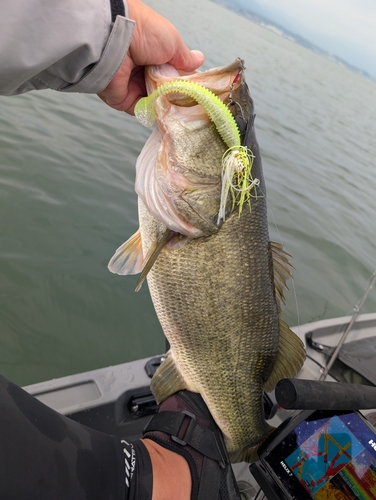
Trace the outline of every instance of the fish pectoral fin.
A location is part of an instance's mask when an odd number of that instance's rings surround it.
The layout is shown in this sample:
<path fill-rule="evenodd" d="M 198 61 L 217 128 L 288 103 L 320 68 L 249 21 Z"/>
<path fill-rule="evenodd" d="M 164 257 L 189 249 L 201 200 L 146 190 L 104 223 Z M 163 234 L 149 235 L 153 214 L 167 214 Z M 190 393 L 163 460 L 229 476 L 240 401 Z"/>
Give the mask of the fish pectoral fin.
<path fill-rule="evenodd" d="M 279 324 L 279 348 L 274 363 L 272 372 L 264 385 L 264 390 L 268 392 L 272 391 L 281 379 L 286 378 L 294 377 L 302 367 L 306 356 L 304 344 L 300 339 L 288 326 L 281 318 Z"/>
<path fill-rule="evenodd" d="M 137 274 L 142 271 L 143 263 L 143 259 L 142 244 L 140 230 L 139 230 L 118 248 L 113 256 L 109 261 L 108 268 L 112 273 L 122 275 L 128 275 Z"/>
<path fill-rule="evenodd" d="M 162 249 L 175 233 L 171 229 L 166 229 L 166 230 L 160 239 L 155 242 L 150 248 L 146 256 L 145 257 L 140 276 L 137 282 L 135 290 L 136 292 L 140 290 L 143 282 L 154 264 Z"/>
<path fill-rule="evenodd" d="M 184 379 L 171 356 L 167 356 L 167 357 L 156 371 L 151 381 L 150 386 L 158 404 L 164 401 L 168 397 L 178 391 L 187 389 Z"/>

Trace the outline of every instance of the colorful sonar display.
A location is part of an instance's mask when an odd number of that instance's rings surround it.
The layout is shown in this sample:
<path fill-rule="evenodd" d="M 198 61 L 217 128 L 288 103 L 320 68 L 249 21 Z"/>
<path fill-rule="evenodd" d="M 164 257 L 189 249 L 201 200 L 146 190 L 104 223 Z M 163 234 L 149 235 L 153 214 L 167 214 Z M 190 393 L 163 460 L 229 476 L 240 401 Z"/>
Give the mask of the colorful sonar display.
<path fill-rule="evenodd" d="M 363 481 L 357 473 L 357 468 L 353 459 L 366 450 L 364 447 L 347 428 L 338 417 L 333 417 L 286 459 L 285 462 L 303 486 L 314 498 L 321 499 L 333 498 L 333 499 L 352 498 L 343 495 L 348 489 L 347 484 L 351 482 L 350 487 L 357 490 L 366 489 L 361 486 Z M 341 494 L 337 496 L 333 490 L 337 490 Z M 363 498 L 376 498 L 364 496 Z M 340 477 L 336 479 L 338 473 Z M 317 493 L 322 490 L 320 494 Z"/>
<path fill-rule="evenodd" d="M 291 499 L 339 500 L 376 500 L 376 435 L 371 426 L 367 425 L 358 413 L 350 412 L 339 414 L 332 413 L 330 417 L 322 418 L 312 418 L 319 416 L 325 412 L 314 412 L 312 417 L 302 421 L 274 447 L 270 446 L 268 454 L 264 459 L 269 469 L 277 477 L 283 488 Z"/>

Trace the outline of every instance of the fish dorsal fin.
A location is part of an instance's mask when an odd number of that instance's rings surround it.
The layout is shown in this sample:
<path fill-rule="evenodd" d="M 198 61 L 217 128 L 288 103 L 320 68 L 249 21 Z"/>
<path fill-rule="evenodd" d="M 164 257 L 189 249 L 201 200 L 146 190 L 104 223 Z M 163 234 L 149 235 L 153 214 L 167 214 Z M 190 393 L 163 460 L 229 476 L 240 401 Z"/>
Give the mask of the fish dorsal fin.
<path fill-rule="evenodd" d="M 139 230 L 134 234 L 124 243 L 118 248 L 108 264 L 108 268 L 112 273 L 122 275 L 128 275 L 137 274 L 141 272 L 143 265 L 143 261 L 142 244 L 140 230 Z"/>
<path fill-rule="evenodd" d="M 274 242 L 269 242 L 269 246 L 273 262 L 274 278 L 274 283 L 277 302 L 280 307 L 280 303 L 285 303 L 284 294 L 284 290 L 288 288 L 285 282 L 289 279 L 292 278 L 291 271 L 294 267 L 290 264 L 289 259 L 290 255 L 284 251 L 282 244 Z"/>
<path fill-rule="evenodd" d="M 272 372 L 264 385 L 264 390 L 268 392 L 272 391 L 281 378 L 290 378 L 295 376 L 303 365 L 306 356 L 304 344 L 300 339 L 281 318 L 279 321 L 279 348 L 274 363 Z"/>
<path fill-rule="evenodd" d="M 147 255 L 145 257 L 140 276 L 137 282 L 135 290 L 136 292 L 140 290 L 142 284 L 155 262 L 161 251 L 166 244 L 171 238 L 174 232 L 169 229 L 166 229 L 161 238 L 155 241 L 148 251 Z"/>
<path fill-rule="evenodd" d="M 151 381 L 150 386 L 158 404 L 159 404 L 171 395 L 180 390 L 188 389 L 187 388 L 186 384 L 174 361 L 169 353 L 167 353 L 167 357 L 156 371 Z"/>
<path fill-rule="evenodd" d="M 303 343 L 297 335 L 291 331 L 288 325 L 280 318 L 279 321 L 279 348 L 274 363 L 272 372 L 269 377 L 264 386 L 264 391 L 269 392 L 274 389 L 279 380 L 286 378 L 295 376 L 303 365 L 305 358 L 305 348 Z M 281 243 L 269 242 L 269 246 L 273 263 L 275 294 L 279 310 L 281 303 L 285 303 L 284 292 L 287 288 L 286 281 L 291 277 L 291 271 L 293 268 L 289 261 L 290 255 L 285 252 Z"/>

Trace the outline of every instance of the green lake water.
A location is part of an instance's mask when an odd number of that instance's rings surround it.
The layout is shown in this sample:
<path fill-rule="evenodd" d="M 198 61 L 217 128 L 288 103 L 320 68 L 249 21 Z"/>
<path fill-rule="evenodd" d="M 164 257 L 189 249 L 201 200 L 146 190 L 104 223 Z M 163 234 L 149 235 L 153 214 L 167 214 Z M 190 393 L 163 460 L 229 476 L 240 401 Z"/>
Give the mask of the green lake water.
<path fill-rule="evenodd" d="M 137 200 L 134 191 L 135 162 L 150 132 L 137 123 L 135 119 L 106 107 L 96 96 L 59 94 L 50 90 L 10 98 L 0 97 L 0 373 L 23 385 L 160 353 L 164 348 L 163 334 L 156 318 L 146 286 L 138 293 L 133 292 L 137 277 L 113 276 L 107 269 L 107 263 L 117 247 L 137 230 Z M 268 196 L 271 239 L 283 242 L 287 251 L 293 256 L 294 282 L 290 284 L 284 316 L 290 325 L 349 314 L 361 297 L 376 266 L 376 84 L 207 0 L 178 1 L 168 0 L 147 0 L 148 4 L 170 19 L 175 24 L 190 47 L 203 50 L 206 56 L 204 69 L 225 65 L 239 56 L 246 61 L 246 78 L 255 102 L 257 135 L 261 148 Z M 375 291 L 364 306 L 364 313 L 376 310 Z"/>

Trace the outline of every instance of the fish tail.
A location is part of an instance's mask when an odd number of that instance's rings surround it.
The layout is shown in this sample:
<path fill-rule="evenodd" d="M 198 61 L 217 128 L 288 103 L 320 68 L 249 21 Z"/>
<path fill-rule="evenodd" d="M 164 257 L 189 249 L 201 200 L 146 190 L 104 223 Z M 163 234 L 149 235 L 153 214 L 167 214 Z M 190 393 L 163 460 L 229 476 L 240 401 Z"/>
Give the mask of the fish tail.
<path fill-rule="evenodd" d="M 231 463 L 235 463 L 242 462 L 252 463 L 259 460 L 258 450 L 263 442 L 266 440 L 275 429 L 275 427 L 268 425 L 267 431 L 262 440 L 257 445 L 253 446 L 248 446 L 236 451 L 229 452 L 229 456 Z"/>

